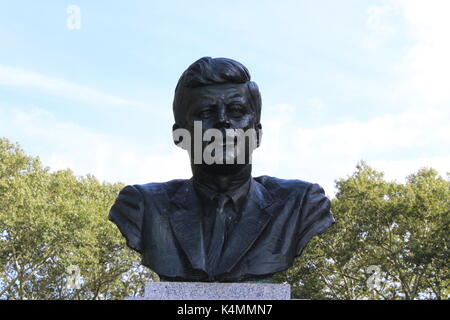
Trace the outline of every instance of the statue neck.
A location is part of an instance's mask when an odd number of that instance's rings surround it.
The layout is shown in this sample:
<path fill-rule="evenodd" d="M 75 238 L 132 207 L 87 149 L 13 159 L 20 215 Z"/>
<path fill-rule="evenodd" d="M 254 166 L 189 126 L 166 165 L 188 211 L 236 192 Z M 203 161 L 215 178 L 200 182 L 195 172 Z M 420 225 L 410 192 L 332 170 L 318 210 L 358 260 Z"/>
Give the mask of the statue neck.
<path fill-rule="evenodd" d="M 239 171 L 225 174 L 221 173 L 211 172 L 211 170 L 205 170 L 206 168 L 201 165 L 193 165 L 191 166 L 193 174 L 195 180 L 218 192 L 226 192 L 238 188 L 248 181 L 251 176 L 251 172 L 252 168 L 251 164 L 244 165 Z"/>

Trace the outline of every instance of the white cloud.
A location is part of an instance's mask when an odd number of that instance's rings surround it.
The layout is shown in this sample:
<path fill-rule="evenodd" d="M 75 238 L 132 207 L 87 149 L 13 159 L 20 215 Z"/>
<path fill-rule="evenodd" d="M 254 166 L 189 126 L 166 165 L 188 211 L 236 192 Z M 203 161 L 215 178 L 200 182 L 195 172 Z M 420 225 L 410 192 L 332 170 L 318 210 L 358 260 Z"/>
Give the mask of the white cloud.
<path fill-rule="evenodd" d="M 322 99 L 320 98 L 309 98 L 307 101 L 308 107 L 309 107 L 308 109 L 313 111 L 314 112 L 320 112 L 325 110 L 326 106 Z"/>
<path fill-rule="evenodd" d="M 16 87 L 28 89 L 36 89 L 43 92 L 68 99 L 102 105 L 114 105 L 138 108 L 145 108 L 145 104 L 141 102 L 124 99 L 104 93 L 98 90 L 71 82 L 63 79 L 52 77 L 30 71 L 4 65 L 0 65 L 0 85 Z"/>
<path fill-rule="evenodd" d="M 255 152 L 253 161 L 256 174 L 266 174 L 288 178 L 295 178 L 320 183 L 330 195 L 334 192 L 334 180 L 348 175 L 354 172 L 356 163 L 360 160 L 365 160 L 376 169 L 385 172 L 387 178 L 402 181 L 406 175 L 412 174 L 422 167 L 433 167 L 444 174 L 449 170 L 448 163 L 450 157 L 442 153 L 442 146 L 450 146 L 450 131 L 447 127 L 445 119 L 446 114 L 439 110 L 413 109 L 409 111 L 396 114 L 387 114 L 375 117 L 366 121 L 346 121 L 326 126 L 311 128 L 300 128 L 293 122 L 290 114 L 286 113 L 281 117 L 268 117 L 263 124 L 265 129 L 261 148 Z M 423 155 L 419 150 L 428 150 L 432 154 Z"/>
<path fill-rule="evenodd" d="M 360 160 L 365 160 L 376 169 L 384 171 L 387 178 L 400 181 L 422 167 L 434 167 L 444 176 L 450 169 L 450 127 L 448 123 L 450 116 L 450 91 L 448 87 L 450 80 L 450 38 L 447 34 L 450 29 L 450 19 L 446 16 L 450 9 L 450 1 L 393 0 L 383 2 L 382 6 L 369 6 L 367 26 L 371 34 L 366 46 L 383 50 L 382 46 L 389 37 L 398 36 L 398 31 L 389 20 L 389 16 L 404 17 L 409 38 L 413 40 L 406 49 L 402 61 L 396 65 L 386 65 L 386 72 L 397 71 L 397 81 L 385 94 L 386 103 L 401 103 L 403 112 L 382 114 L 366 120 L 352 120 L 338 121 L 332 125 L 310 128 L 298 128 L 288 113 L 274 117 L 269 115 L 263 124 L 264 128 L 264 136 L 262 148 L 256 151 L 254 158 L 255 170 L 258 174 L 268 173 L 286 178 L 297 178 L 317 182 L 323 185 L 328 193 L 332 195 L 334 188 L 334 180 L 352 173 L 355 169 L 355 164 Z M 308 105 L 316 105 L 323 109 L 322 97 L 317 97 L 308 101 Z M 287 112 L 296 109 L 284 107 Z"/>
<path fill-rule="evenodd" d="M 449 167 L 450 159 L 450 155 L 448 156 L 443 156 L 421 157 L 415 159 L 405 160 L 376 160 L 369 163 L 371 165 L 376 168 L 383 168 L 385 174 L 385 178 L 389 180 L 395 180 L 399 182 L 405 182 L 404 179 L 409 175 L 416 172 L 422 168 L 433 168 L 437 170 L 444 177 L 446 177 L 446 173 L 450 171 Z"/>
<path fill-rule="evenodd" d="M 394 36 L 397 32 L 395 28 L 391 25 L 385 22 L 387 15 L 391 13 L 393 9 L 392 5 L 386 4 L 381 5 L 372 5 L 368 7 L 367 12 L 366 26 L 370 32 L 369 37 L 365 40 L 364 44 L 366 48 L 371 49 L 376 49 L 383 45 L 386 40 Z"/>
<path fill-rule="evenodd" d="M 450 20 L 446 17 L 450 9 L 450 1 L 396 0 L 386 1 L 380 6 L 373 6 L 368 9 L 367 28 L 372 33 L 367 46 L 381 50 L 384 42 L 399 32 L 388 20 L 389 15 L 403 16 L 411 41 L 400 64 L 386 66 L 386 73 L 395 67 L 399 81 L 391 88 L 394 96 L 386 94 L 385 99 L 392 105 L 392 100 L 404 106 L 401 113 L 382 114 L 367 120 L 352 120 L 338 121 L 334 124 L 312 128 L 300 128 L 292 121 L 296 108 L 288 104 L 272 106 L 264 110 L 262 123 L 264 131 L 262 147 L 254 153 L 254 176 L 266 174 L 283 178 L 295 178 L 320 183 L 331 196 L 334 190 L 334 180 L 352 173 L 358 160 L 365 160 L 376 169 L 385 172 L 387 178 L 403 181 L 404 177 L 423 167 L 435 167 L 442 174 L 449 170 L 450 156 L 448 152 L 450 145 L 450 91 L 448 87 L 450 80 L 450 38 L 447 34 L 450 29 Z M 28 145 L 44 143 L 50 146 L 42 156 L 44 163 L 55 169 L 70 167 L 78 174 L 91 173 L 102 179 L 113 181 L 123 180 L 127 183 L 140 183 L 190 177 L 187 155 L 182 151 L 170 146 L 165 150 L 155 150 L 134 144 L 127 140 L 101 134 L 69 122 L 61 122 L 42 110 L 8 112 L 0 110 L 0 134 L 13 132 L 18 141 L 27 141 Z M 35 88 L 73 99 L 100 100 L 121 105 L 129 102 L 76 84 L 0 65 L 0 84 Z M 305 102 L 319 112 L 329 107 L 327 99 L 318 95 Z"/>
<path fill-rule="evenodd" d="M 398 94 L 400 96 L 412 95 L 416 100 L 419 99 L 424 103 L 443 104 L 447 109 L 450 105 L 450 92 L 449 88 L 450 78 L 450 38 L 448 34 L 450 27 L 450 20 L 447 15 L 450 11 L 450 1 L 446 0 L 431 0 L 427 1 L 417 0 L 398 0 L 401 11 L 409 27 L 410 36 L 414 42 L 411 46 L 402 63 L 397 66 L 397 70 L 405 79 L 404 83 L 399 87 Z"/>
<path fill-rule="evenodd" d="M 357 160 L 366 160 L 375 168 L 385 172 L 387 178 L 402 181 L 405 176 L 416 171 L 421 167 L 427 166 L 436 168 L 443 174 L 448 170 L 449 156 L 438 154 L 423 155 L 412 158 L 392 159 L 391 152 L 419 150 L 429 145 L 449 145 L 450 139 L 449 131 L 439 113 L 429 114 L 426 110 L 379 116 L 365 121 L 347 121 L 326 126 L 306 129 L 297 127 L 292 117 L 295 107 L 284 105 L 285 112 L 263 118 L 264 134 L 261 148 L 254 153 L 254 176 L 265 174 L 290 179 L 300 179 L 321 184 L 330 196 L 334 193 L 334 180 L 346 176 L 354 171 Z M 44 164 L 54 170 L 69 168 L 79 175 L 92 174 L 101 180 L 112 182 L 121 181 L 130 184 L 164 181 L 179 178 L 189 178 L 191 174 L 187 154 L 169 143 L 166 149 L 152 149 L 150 145 L 140 145 L 130 140 L 97 132 L 70 122 L 60 121 L 47 111 L 40 109 L 0 109 L 0 134 L 16 141 L 27 143 L 23 145 L 27 153 L 41 156 Z"/>
<path fill-rule="evenodd" d="M 21 109 L 0 109 L 0 135 L 20 143 L 25 142 L 22 146 L 26 152 L 40 156 L 44 165 L 54 170 L 70 168 L 78 175 L 92 174 L 101 180 L 112 182 L 121 181 L 130 184 L 143 183 L 190 177 L 190 171 L 187 155 L 182 150 L 175 147 L 164 150 L 153 150 L 151 145 L 145 146 L 135 144 L 131 141 L 115 136 L 106 135 L 78 125 L 74 123 L 60 121 L 47 111 L 38 108 L 25 110 Z"/>

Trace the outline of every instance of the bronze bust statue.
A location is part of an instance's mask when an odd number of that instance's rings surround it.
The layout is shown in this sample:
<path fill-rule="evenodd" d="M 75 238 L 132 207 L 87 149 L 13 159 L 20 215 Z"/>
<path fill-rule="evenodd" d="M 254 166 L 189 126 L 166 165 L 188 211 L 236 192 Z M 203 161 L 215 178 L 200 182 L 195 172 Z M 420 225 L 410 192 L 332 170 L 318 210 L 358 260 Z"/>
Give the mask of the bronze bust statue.
<path fill-rule="evenodd" d="M 300 255 L 311 237 L 322 233 L 335 222 L 330 210 L 330 202 L 319 185 L 297 180 L 286 180 L 268 176 L 252 177 L 251 153 L 261 144 L 261 97 L 257 84 L 251 81 L 249 71 L 239 62 L 229 59 L 204 57 L 193 63 L 181 76 L 176 87 L 173 108 L 175 123 L 173 127 L 175 143 L 189 152 L 193 177 L 187 180 L 179 179 L 161 183 L 127 186 L 121 191 L 110 211 L 109 219 L 115 223 L 125 238 L 128 246 L 141 254 L 143 264 L 156 272 L 163 281 L 206 281 L 235 282 L 265 279 L 290 267 L 296 257 Z M 208 151 L 213 161 L 205 157 L 212 142 L 216 146 Z M 254 133 L 239 140 L 243 131 Z M 236 148 L 237 140 L 245 142 L 241 148 Z M 229 132 L 237 134 L 230 138 Z"/>

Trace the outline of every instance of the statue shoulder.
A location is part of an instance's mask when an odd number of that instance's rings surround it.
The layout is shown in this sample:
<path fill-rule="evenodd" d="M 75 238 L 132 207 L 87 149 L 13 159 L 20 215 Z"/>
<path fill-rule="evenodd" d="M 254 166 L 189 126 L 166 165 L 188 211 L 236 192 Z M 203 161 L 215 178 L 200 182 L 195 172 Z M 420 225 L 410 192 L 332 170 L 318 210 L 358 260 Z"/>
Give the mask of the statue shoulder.
<path fill-rule="evenodd" d="M 260 183 L 269 191 L 273 198 L 286 201 L 293 198 L 298 199 L 298 208 L 302 213 L 301 217 L 306 221 L 311 221 L 324 219 L 328 222 L 335 222 L 330 210 L 331 204 L 330 200 L 326 195 L 324 189 L 318 184 L 296 179 L 283 179 L 267 176 L 256 177 L 255 180 Z"/>
<path fill-rule="evenodd" d="M 293 196 L 298 196 L 302 197 L 306 195 L 310 189 L 315 185 L 312 183 L 297 179 L 284 179 L 268 176 L 262 176 L 254 178 L 254 179 L 261 184 L 276 198 L 280 197 Z"/>
<path fill-rule="evenodd" d="M 170 198 L 179 188 L 182 185 L 188 180 L 185 179 L 176 179 L 165 182 L 155 182 L 151 183 L 134 185 L 133 187 L 141 193 L 143 197 L 149 198 L 162 196 Z"/>
<path fill-rule="evenodd" d="M 296 199 L 293 203 L 292 217 L 298 217 L 298 223 L 295 224 L 296 228 L 296 233 L 295 256 L 299 256 L 312 236 L 320 235 L 332 225 L 336 222 L 331 211 L 331 202 L 325 194 L 324 189 L 318 184 L 296 179 L 282 179 L 266 176 L 254 179 L 260 183 L 276 198 L 282 203 L 287 203 L 287 200 Z"/>
<path fill-rule="evenodd" d="M 116 224 L 122 234 L 125 238 L 129 247 L 140 253 L 143 253 L 142 232 L 143 228 L 145 207 L 151 203 L 156 204 L 163 205 L 167 204 L 171 192 L 186 180 L 173 180 L 166 182 L 131 185 L 125 186 L 119 193 L 109 213 L 109 220 Z"/>
<path fill-rule="evenodd" d="M 134 250 L 140 253 L 142 253 L 143 248 L 141 238 L 141 233 L 143 217 L 143 198 L 137 187 L 129 185 L 123 188 L 119 193 L 109 213 L 109 220 L 116 224 L 122 234 L 126 239 L 127 245 Z"/>

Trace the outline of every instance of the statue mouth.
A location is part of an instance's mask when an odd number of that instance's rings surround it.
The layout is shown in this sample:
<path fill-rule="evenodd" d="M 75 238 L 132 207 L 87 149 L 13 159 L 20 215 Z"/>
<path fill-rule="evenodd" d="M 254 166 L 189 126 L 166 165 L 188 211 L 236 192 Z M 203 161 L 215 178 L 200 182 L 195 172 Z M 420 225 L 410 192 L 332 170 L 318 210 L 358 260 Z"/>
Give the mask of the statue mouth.
<path fill-rule="evenodd" d="M 213 139 L 210 141 L 208 141 L 207 145 L 209 145 L 214 144 L 214 145 L 219 147 L 228 146 L 232 146 L 236 147 L 238 144 L 237 137 L 235 136 L 229 136 L 225 135 L 223 138 L 219 139 Z"/>
<path fill-rule="evenodd" d="M 237 143 L 233 141 L 234 142 L 218 142 L 217 145 L 220 146 L 237 146 Z"/>

